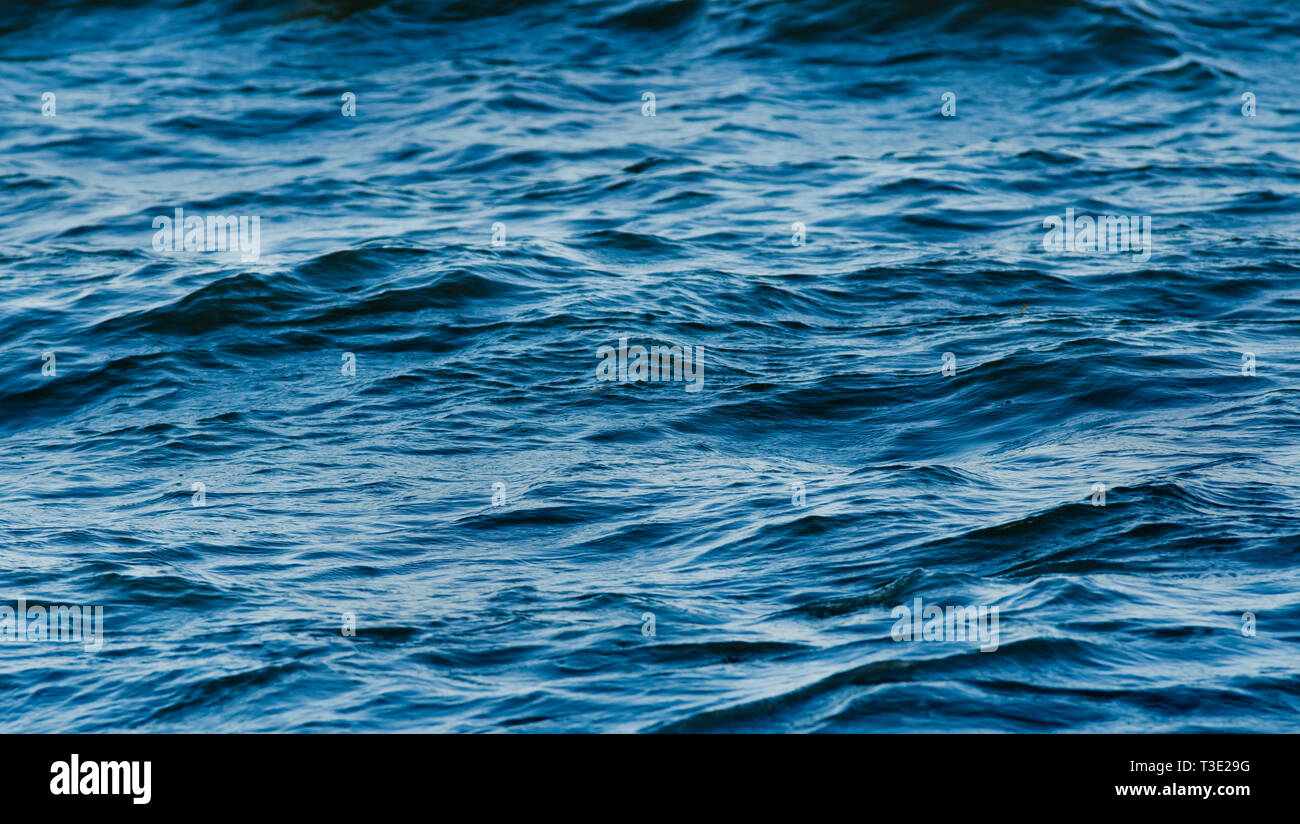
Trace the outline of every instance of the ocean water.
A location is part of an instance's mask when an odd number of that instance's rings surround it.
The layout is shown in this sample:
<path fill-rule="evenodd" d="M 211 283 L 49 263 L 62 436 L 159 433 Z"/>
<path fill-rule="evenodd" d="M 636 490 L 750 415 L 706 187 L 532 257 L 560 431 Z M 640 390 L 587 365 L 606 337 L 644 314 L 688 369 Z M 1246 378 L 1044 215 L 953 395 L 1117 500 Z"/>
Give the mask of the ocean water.
<path fill-rule="evenodd" d="M 1300 287 L 1299 8 L 1287 3 L 1133 0 L 452 2 L 87 2 L 5 3 L 0 18 L 0 598 L 0 728 L 5 731 L 1300 732 Z M 103 608 L 98 642 L 17 634 L 31 605 Z M 241 251 L 173 248 L 176 213 L 244 218 Z M 682 347 L 682 379 L 634 381 L 636 347 Z M 1131 242 L 1087 249 L 1086 221 L 1122 215 Z M 930 623 L 933 607 L 972 607 L 976 638 Z"/>

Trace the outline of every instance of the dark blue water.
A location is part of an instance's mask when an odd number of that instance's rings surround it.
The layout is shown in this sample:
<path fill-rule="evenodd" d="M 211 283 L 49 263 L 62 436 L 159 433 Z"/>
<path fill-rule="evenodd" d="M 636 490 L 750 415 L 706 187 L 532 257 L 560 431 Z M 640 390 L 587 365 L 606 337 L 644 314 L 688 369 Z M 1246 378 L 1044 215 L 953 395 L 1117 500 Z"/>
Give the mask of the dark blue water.
<path fill-rule="evenodd" d="M 22 638 L 0 644 L 5 731 L 1300 731 L 1300 219 L 1300 7 L 1268 2 L 773 2 L 227 2 L 5 4 L 0 29 L 0 602 L 103 606 L 103 648 Z M 1067 211 L 1151 219 L 1149 254 L 1052 251 L 1043 221 Z M 175 214 L 258 217 L 258 253 L 156 250 L 154 221 Z M 998 611 L 996 651 L 960 638 L 894 641 L 897 609 L 921 603 Z M 688 347 L 701 358 L 697 382 L 597 380 L 598 350 L 627 345 Z"/>

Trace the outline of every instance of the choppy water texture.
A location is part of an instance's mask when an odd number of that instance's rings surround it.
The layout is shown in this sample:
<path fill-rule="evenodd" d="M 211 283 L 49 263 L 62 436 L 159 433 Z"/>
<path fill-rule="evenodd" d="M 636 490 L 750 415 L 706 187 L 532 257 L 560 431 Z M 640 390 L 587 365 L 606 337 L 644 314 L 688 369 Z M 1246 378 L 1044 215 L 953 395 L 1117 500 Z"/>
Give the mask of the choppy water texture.
<path fill-rule="evenodd" d="M 1 727 L 11 731 L 1296 731 L 1300 697 L 1298 234 L 1298 7 L 1270 2 L 835 2 L 249 3 L 7 4 L 0 16 L 0 600 L 104 605 L 107 634 L 98 654 L 64 643 L 0 643 Z M 152 220 L 174 212 L 260 216 L 261 258 L 155 252 Z M 1152 216 L 1152 258 L 1045 252 L 1042 219 L 1078 213 Z M 705 384 L 598 382 L 596 351 L 619 340 L 704 347 Z M 999 607 L 1000 645 L 891 641 L 892 609 L 920 597 L 928 604 Z M 56 93 L 56 116 L 41 116 L 43 92 Z M 1243 93 L 1257 95 L 1257 117 L 1242 116 Z M 341 115 L 343 92 L 356 94 L 356 117 Z"/>

